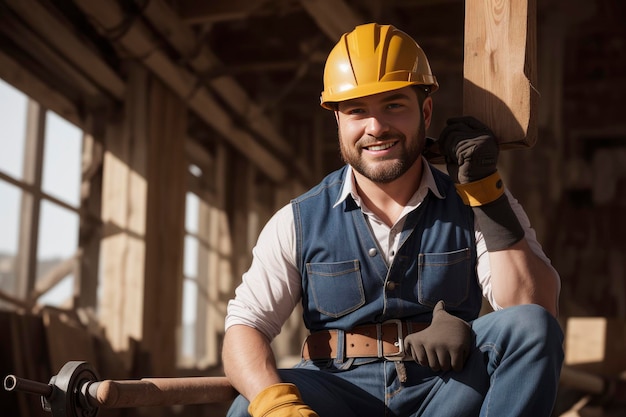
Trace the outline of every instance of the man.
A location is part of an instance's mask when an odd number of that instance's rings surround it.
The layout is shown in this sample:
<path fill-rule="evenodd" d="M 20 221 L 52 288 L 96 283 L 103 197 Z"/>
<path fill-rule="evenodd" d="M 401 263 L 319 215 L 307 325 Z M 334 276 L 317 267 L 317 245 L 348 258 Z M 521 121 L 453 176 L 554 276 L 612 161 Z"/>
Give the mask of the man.
<path fill-rule="evenodd" d="M 253 253 L 253 261 L 228 308 L 223 354 L 224 371 L 241 395 L 234 403 L 228 415 L 261 417 L 306 416 L 336 417 L 397 416 L 549 416 L 554 403 L 562 358 L 562 334 L 556 319 L 560 280 L 538 244 L 524 211 L 503 186 L 496 169 L 498 147 L 491 131 L 477 120 L 466 117 L 449 120 L 439 139 L 439 147 L 446 159 L 450 177 L 433 168 L 422 155 L 433 109 L 431 94 L 439 88 L 422 49 L 407 35 L 392 26 L 366 24 L 343 36 L 327 58 L 321 104 L 335 113 L 344 168 L 327 176 L 319 185 L 278 211 L 263 229 Z M 311 334 L 303 344 L 303 359 L 295 368 L 277 370 L 270 344 L 299 301 L 303 307 L 303 319 Z M 483 294 L 497 311 L 478 318 Z"/>

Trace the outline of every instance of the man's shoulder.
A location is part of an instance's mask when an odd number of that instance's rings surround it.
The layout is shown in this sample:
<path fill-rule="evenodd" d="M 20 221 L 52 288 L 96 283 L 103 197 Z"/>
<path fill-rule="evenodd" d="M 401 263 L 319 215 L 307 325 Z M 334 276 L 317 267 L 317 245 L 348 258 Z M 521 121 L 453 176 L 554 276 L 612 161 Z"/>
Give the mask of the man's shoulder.
<path fill-rule="evenodd" d="M 296 203 L 300 203 L 306 200 L 319 195 L 330 190 L 334 190 L 333 195 L 336 198 L 341 191 L 345 180 L 347 167 L 347 165 L 339 169 L 330 173 L 317 184 L 304 193 L 292 200 L 292 204 Z"/>

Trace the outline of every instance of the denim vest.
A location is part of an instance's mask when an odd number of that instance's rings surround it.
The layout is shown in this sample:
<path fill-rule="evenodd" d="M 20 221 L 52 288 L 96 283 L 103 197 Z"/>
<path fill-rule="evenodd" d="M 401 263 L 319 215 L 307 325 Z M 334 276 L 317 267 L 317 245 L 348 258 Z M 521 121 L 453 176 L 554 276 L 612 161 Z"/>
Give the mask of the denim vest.
<path fill-rule="evenodd" d="M 476 251 L 473 213 L 460 199 L 450 178 L 429 165 L 443 200 L 429 192 L 420 206 L 408 215 L 400 239 L 399 247 L 391 265 L 387 265 L 362 211 L 350 196 L 333 208 L 343 187 L 347 166 L 331 173 L 314 188 L 291 202 L 294 215 L 297 253 L 296 257 L 302 278 L 303 320 L 310 331 L 333 329 L 347 330 L 360 324 L 379 323 L 392 318 L 423 322 L 431 321 L 433 307 L 440 300 L 444 300 L 447 311 L 467 321 L 477 318 L 481 307 L 482 297 L 476 274 Z"/>

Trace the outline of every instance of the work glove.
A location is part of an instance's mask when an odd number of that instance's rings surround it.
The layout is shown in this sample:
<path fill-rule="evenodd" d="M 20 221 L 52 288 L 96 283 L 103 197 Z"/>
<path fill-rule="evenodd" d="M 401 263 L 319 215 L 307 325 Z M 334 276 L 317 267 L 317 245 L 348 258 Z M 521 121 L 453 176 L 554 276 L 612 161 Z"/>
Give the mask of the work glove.
<path fill-rule="evenodd" d="M 473 342 L 471 327 L 467 322 L 446 312 L 444 302 L 440 301 L 435 305 L 431 324 L 424 330 L 406 336 L 404 340 L 405 351 L 409 353 L 416 362 L 435 371 L 447 371 L 451 369 L 458 372 L 462 370 L 471 349 Z"/>
<path fill-rule="evenodd" d="M 467 116 L 448 119 L 447 125 L 443 130 L 439 139 L 439 148 L 445 158 L 449 175 L 457 183 L 464 184 L 480 180 L 494 174 L 497 170 L 497 164 L 499 149 L 495 136 L 489 128 L 473 117 Z"/>
<path fill-rule="evenodd" d="M 294 384 L 284 383 L 269 386 L 259 393 L 251 402 L 248 408 L 248 412 L 254 417 L 319 417 L 316 413 L 303 402 L 298 389 Z"/>
<path fill-rule="evenodd" d="M 457 183 L 456 187 L 458 193 L 466 204 L 471 206 L 484 238 L 487 250 L 491 252 L 507 249 L 522 239 L 525 233 L 506 196 L 503 183 L 497 171 L 497 164 L 499 148 L 493 132 L 481 122 L 470 116 L 449 119 L 439 138 L 439 147 L 445 159 L 449 175 Z"/>

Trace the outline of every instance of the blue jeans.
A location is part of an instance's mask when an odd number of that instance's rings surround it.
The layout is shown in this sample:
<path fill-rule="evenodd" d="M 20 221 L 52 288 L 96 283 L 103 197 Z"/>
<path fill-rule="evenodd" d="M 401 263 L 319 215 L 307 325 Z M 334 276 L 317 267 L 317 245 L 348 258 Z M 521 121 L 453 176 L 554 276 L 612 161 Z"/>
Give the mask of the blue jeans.
<path fill-rule="evenodd" d="M 404 362 L 408 379 L 403 383 L 398 380 L 395 362 L 379 360 L 358 365 L 350 361 L 343 363 L 301 361 L 295 368 L 279 370 L 283 381 L 294 383 L 299 389 L 305 402 L 322 417 L 352 417 L 385 416 L 406 417 L 433 416 L 442 417 L 485 416 L 506 417 L 511 416 L 549 417 L 554 405 L 563 357 L 562 343 L 563 334 L 557 321 L 544 309 L 536 305 L 523 305 L 509 308 L 482 316 L 471 323 L 476 343 L 462 371 L 435 372 L 412 361 Z M 229 409 L 228 417 L 247 417 L 248 401 L 240 395 Z"/>

